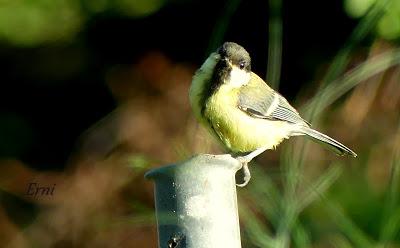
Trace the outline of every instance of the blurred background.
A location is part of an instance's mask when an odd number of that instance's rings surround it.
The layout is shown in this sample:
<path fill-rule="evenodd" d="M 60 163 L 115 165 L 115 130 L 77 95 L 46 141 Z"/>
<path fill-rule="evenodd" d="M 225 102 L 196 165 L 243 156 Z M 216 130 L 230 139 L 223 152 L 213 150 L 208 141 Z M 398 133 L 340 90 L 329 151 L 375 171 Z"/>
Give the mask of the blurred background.
<path fill-rule="evenodd" d="M 157 247 L 152 184 L 144 180 L 143 175 L 150 168 L 183 160 L 196 153 L 219 153 L 223 152 L 193 117 L 188 101 L 188 91 L 192 75 L 208 55 L 224 41 L 234 41 L 245 47 L 252 55 L 252 69 L 277 89 L 318 129 L 341 141 L 359 154 L 358 158 L 339 157 L 301 138 L 285 141 L 277 150 L 263 153 L 251 167 L 253 178 L 247 187 L 238 191 L 243 247 L 400 247 L 400 184 L 400 0 L 293 1 L 271 0 L 228 1 L 194 0 L 12 0 L 0 2 L 0 247 Z M 51 194 L 31 194 L 39 187 L 54 189 Z"/>

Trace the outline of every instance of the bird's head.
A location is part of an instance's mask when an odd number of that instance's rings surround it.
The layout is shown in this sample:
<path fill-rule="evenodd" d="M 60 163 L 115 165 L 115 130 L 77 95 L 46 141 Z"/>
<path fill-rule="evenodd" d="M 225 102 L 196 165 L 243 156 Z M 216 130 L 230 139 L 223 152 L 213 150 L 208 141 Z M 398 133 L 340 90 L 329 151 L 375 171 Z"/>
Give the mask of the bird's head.
<path fill-rule="evenodd" d="M 250 79 L 251 67 L 251 59 L 249 53 L 241 46 L 233 42 L 225 42 L 222 46 L 218 48 L 216 53 L 217 61 L 215 68 L 215 76 L 218 77 L 223 84 L 227 84 L 233 87 L 240 87 L 248 83 Z"/>
<path fill-rule="evenodd" d="M 227 66 L 231 68 L 234 67 L 244 71 L 249 72 L 251 71 L 251 59 L 249 53 L 241 46 L 233 42 L 225 42 L 222 46 L 217 49 L 217 52 L 220 56 L 220 61 L 224 62 Z"/>

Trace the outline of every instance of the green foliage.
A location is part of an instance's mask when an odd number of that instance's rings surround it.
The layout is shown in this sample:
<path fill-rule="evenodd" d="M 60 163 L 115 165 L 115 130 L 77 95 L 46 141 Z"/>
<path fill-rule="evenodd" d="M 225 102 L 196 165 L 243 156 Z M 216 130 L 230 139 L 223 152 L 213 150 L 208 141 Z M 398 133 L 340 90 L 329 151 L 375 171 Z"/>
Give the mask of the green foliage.
<path fill-rule="evenodd" d="M 384 14 L 380 19 L 379 22 L 375 25 L 378 35 L 385 39 L 392 40 L 396 39 L 400 37 L 400 1 L 396 0 L 387 1 L 377 0 L 345 0 L 344 3 L 345 9 L 349 16 L 355 18 L 359 18 L 367 15 L 369 10 L 375 5 L 383 4 L 381 2 L 387 2 L 387 6 L 386 4 Z"/>
<path fill-rule="evenodd" d="M 63 43 L 71 41 L 85 26 L 86 21 L 90 19 L 95 14 L 109 12 L 116 12 L 123 15 L 135 18 L 147 16 L 159 10 L 164 4 L 166 0 L 118 0 L 114 1 L 108 0 L 63 0 L 59 1 L 47 0 L 37 0 L 33 1 L 27 0 L 21 0 L 17 1 L 0 1 L 0 39 L 14 46 L 21 47 L 34 47 L 49 43 Z"/>
<path fill-rule="evenodd" d="M 0 4 L 0 38 L 8 42 L 17 46 L 36 46 L 45 43 L 55 41 L 63 41 L 70 40 L 80 29 L 85 17 L 84 16 L 79 5 L 79 1 L 75 0 L 68 0 L 58 1 L 44 0 L 32 1 L 24 0 L 22 1 L 2 1 Z"/>

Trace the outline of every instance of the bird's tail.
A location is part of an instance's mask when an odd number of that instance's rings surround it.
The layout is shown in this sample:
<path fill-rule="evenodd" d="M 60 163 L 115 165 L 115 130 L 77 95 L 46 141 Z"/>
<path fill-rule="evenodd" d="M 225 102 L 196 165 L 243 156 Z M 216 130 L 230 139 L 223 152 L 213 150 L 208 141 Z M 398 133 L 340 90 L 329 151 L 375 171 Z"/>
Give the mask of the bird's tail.
<path fill-rule="evenodd" d="M 332 150 L 339 155 L 343 156 L 344 155 L 350 155 L 357 158 L 357 154 L 347 147 L 339 142 L 328 136 L 319 132 L 308 127 L 302 127 L 301 132 L 309 137 L 313 140 L 319 143 L 326 145 L 326 147 Z"/>

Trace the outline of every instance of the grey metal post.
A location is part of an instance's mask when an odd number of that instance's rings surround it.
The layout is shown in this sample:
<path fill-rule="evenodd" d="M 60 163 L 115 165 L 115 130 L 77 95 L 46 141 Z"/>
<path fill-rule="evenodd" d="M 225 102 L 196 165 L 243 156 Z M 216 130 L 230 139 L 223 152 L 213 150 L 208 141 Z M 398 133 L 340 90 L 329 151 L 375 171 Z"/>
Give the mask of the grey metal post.
<path fill-rule="evenodd" d="M 236 171 L 240 169 L 240 163 L 229 155 L 198 155 L 180 164 L 166 166 L 149 171 L 144 177 L 155 180 L 155 202 L 159 241 L 159 248 L 219 248 L 223 247 L 236 248 L 241 248 L 235 177 Z"/>

